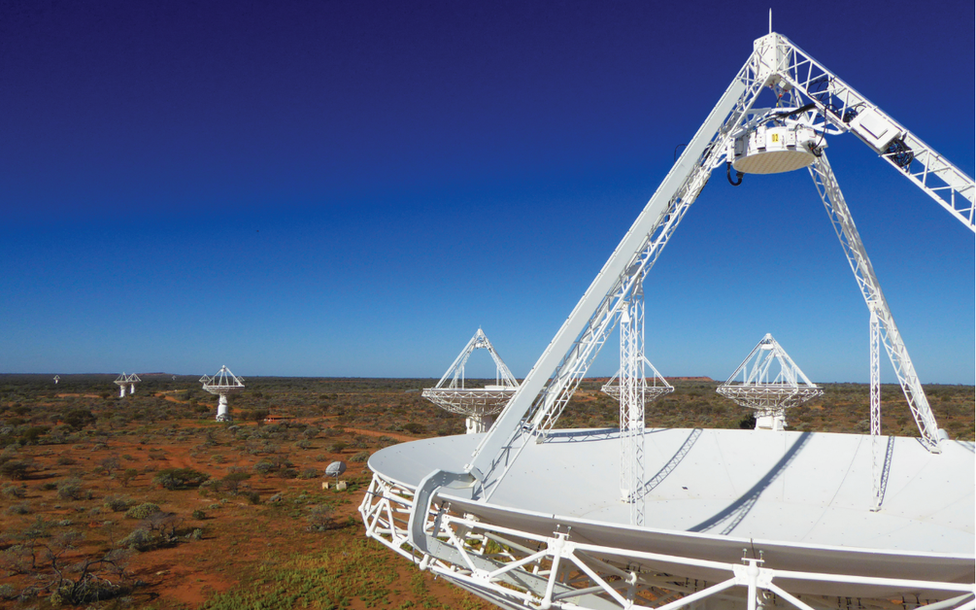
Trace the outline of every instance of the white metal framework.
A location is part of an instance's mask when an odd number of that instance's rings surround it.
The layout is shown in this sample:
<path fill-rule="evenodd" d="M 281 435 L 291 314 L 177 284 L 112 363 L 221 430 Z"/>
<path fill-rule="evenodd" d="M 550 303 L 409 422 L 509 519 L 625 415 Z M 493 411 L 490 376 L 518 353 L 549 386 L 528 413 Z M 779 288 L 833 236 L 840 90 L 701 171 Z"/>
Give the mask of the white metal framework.
<path fill-rule="evenodd" d="M 237 393 L 245 387 L 243 378 L 235 376 L 226 366 L 222 366 L 220 370 L 213 376 L 204 375 L 199 380 L 203 385 L 204 390 L 219 397 L 216 421 L 231 421 L 227 396 L 230 394 Z"/>
<path fill-rule="evenodd" d="M 753 349 L 728 380 L 717 388 L 716 392 L 742 406 L 755 410 L 756 429 L 784 430 L 786 426 L 785 410 L 799 405 L 823 394 L 823 390 L 810 381 L 771 334 L 767 333 Z"/>
<path fill-rule="evenodd" d="M 480 327 L 475 334 L 435 386 L 436 387 L 423 389 L 422 396 L 444 409 L 454 413 L 464 414 L 466 418 L 466 433 L 481 433 L 486 431 L 491 423 L 491 417 L 502 409 L 517 389 L 518 383 L 496 351 Z M 477 388 L 465 387 L 465 365 L 475 349 L 485 349 L 490 355 L 496 367 L 495 384 Z"/>
<path fill-rule="evenodd" d="M 646 501 L 643 492 L 645 477 L 645 405 L 674 390 L 646 357 L 644 350 L 644 296 L 642 282 L 636 285 L 631 297 L 626 303 L 621 314 L 619 329 L 620 343 L 620 370 L 604 385 L 601 390 L 619 401 L 621 460 L 620 483 L 622 499 L 631 505 L 631 524 L 643 526 Z M 649 368 L 652 373 L 649 383 L 646 374 L 645 367 Z"/>
<path fill-rule="evenodd" d="M 755 41 L 753 52 L 488 432 L 461 467 L 440 453 L 428 462 L 429 474 L 413 481 L 377 472 L 361 507 L 368 534 L 403 555 L 502 606 L 512 608 L 722 608 L 791 607 L 821 610 L 834 607 L 889 608 L 926 605 L 929 610 L 973 610 L 972 549 L 955 558 L 930 553 L 882 556 L 882 552 L 833 550 L 772 540 L 760 541 L 762 547 L 780 549 L 763 557 L 750 534 L 744 558 L 715 559 L 708 550 L 726 545 L 722 536 L 736 528 L 765 497 L 780 475 L 807 458 L 800 451 L 812 437 L 786 431 L 776 433 L 736 431 L 769 439 L 794 438 L 792 445 L 748 491 L 701 526 L 724 526 L 716 538 L 684 538 L 685 551 L 670 546 L 675 537 L 702 529 L 663 532 L 645 527 L 623 533 L 597 521 L 574 520 L 571 532 L 556 505 L 531 514 L 514 507 L 500 508 L 492 502 L 522 453 L 556 445 L 561 434 L 551 429 L 615 325 L 630 310 L 638 287 L 714 170 L 724 165 L 730 183 L 748 173 L 768 173 L 807 165 L 871 313 L 920 430 L 921 442 L 896 445 L 890 437 L 871 502 L 859 505 L 881 528 L 897 515 L 878 511 L 891 476 L 902 481 L 899 512 L 930 499 L 914 495 L 959 491 L 963 500 L 940 511 L 973 505 L 973 475 L 952 478 L 972 465 L 971 443 L 961 450 L 940 433 L 825 154 L 826 137 L 851 132 L 975 233 L 974 181 L 781 35 L 772 33 Z M 669 486 L 675 502 L 693 492 L 673 479 L 692 453 L 712 450 L 699 436 L 718 444 L 721 435 L 692 432 L 645 485 Z M 765 537 L 767 531 L 793 531 L 791 514 L 807 508 L 800 502 L 776 509 L 775 520 L 753 519 L 755 537 Z M 739 464 L 725 462 L 724 475 L 731 476 L 753 464 L 749 446 L 739 441 L 734 456 Z M 913 469 L 937 466 L 943 450 L 954 455 L 943 477 L 915 478 Z M 796 494 L 817 486 L 820 464 L 806 462 Z M 963 547 L 972 547 L 971 509 L 960 517 Z M 825 559 L 817 568 L 792 568 L 786 559 L 795 551 L 801 565 L 806 557 Z M 825 448 L 859 446 L 859 437 L 840 444 L 829 434 L 812 443 Z M 928 534 L 926 518 L 919 517 L 917 538 L 932 543 L 953 538 Z M 585 497 L 587 511 L 611 510 L 613 502 Z M 754 107 L 761 94 L 770 89 L 776 100 L 771 108 Z M 860 454 L 836 473 L 839 482 L 863 460 Z M 815 514 L 834 497 L 825 493 L 808 508 Z M 871 573 L 907 563 L 914 571 Z M 872 487 L 868 479 L 858 474 L 857 493 Z M 813 600 L 800 594 L 837 595 L 836 599 Z M 953 574 L 942 577 L 944 565 L 957 560 Z M 826 464 L 837 457 L 829 453 L 820 457 Z M 846 529 L 849 520 L 843 515 L 836 521 Z"/>
<path fill-rule="evenodd" d="M 417 500 L 413 489 L 393 480 L 375 475 L 360 507 L 367 535 L 428 570 L 504 608 L 631 610 L 674 610 L 681 607 L 715 609 L 795 608 L 801 610 L 828 610 L 833 608 L 895 610 L 910 608 L 972 610 L 974 586 L 950 578 L 890 577 L 839 573 L 834 569 L 780 569 L 754 546 L 743 548 L 737 560 L 721 560 L 650 547 L 620 531 L 615 545 L 594 541 L 611 538 L 612 532 L 596 535 L 600 527 L 563 526 L 550 522 L 551 528 L 505 525 L 468 511 L 471 506 L 439 500 L 427 509 L 423 523 L 427 547 L 416 549 L 408 529 Z"/>

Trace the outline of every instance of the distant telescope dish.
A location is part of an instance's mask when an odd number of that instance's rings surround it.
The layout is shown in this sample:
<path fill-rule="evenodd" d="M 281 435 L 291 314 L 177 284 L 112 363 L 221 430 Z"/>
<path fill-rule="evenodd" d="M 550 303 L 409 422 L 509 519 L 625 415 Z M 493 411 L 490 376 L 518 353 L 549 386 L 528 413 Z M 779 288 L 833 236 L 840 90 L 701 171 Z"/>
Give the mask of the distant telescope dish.
<path fill-rule="evenodd" d="M 127 375 L 124 372 L 113 382 L 120 386 L 120 398 L 124 398 L 126 394 L 126 386 L 129 386 L 130 390 L 129 393 L 134 395 L 135 384 L 141 382 L 141 380 L 137 374 Z"/>
<path fill-rule="evenodd" d="M 327 466 L 325 472 L 327 476 L 338 477 L 346 471 L 346 464 L 342 461 L 334 461 Z"/>
<path fill-rule="evenodd" d="M 725 383 L 717 388 L 717 392 L 740 405 L 756 410 L 756 429 L 783 430 L 786 426 L 785 409 L 797 406 L 823 394 L 822 389 L 811 382 L 774 338 L 768 332 Z"/>
<path fill-rule="evenodd" d="M 218 404 L 217 421 L 230 421 L 231 417 L 228 404 L 227 395 L 238 392 L 245 388 L 243 378 L 235 376 L 226 366 L 222 366 L 218 373 L 212 377 L 205 375 L 199 380 L 203 385 L 204 390 L 219 397 Z"/>
<path fill-rule="evenodd" d="M 60 379 L 59 375 L 55 375 L 53 379 L 55 384 L 59 384 L 58 383 Z"/>
<path fill-rule="evenodd" d="M 490 426 L 494 415 L 501 411 L 520 385 L 495 350 L 480 327 L 435 387 L 423 389 L 422 396 L 445 410 L 466 415 L 466 430 L 468 434 L 485 432 Z M 484 349 L 488 351 L 496 366 L 496 375 L 495 384 L 476 388 L 465 387 L 465 366 L 474 349 Z"/>

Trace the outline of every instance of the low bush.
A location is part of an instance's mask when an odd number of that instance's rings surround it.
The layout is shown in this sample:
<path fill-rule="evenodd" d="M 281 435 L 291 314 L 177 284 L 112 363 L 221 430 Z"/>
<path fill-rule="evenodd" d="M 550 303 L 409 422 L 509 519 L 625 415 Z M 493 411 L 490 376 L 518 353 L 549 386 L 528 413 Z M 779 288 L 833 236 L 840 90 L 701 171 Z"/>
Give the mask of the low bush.
<path fill-rule="evenodd" d="M 409 422 L 404 425 L 404 429 L 412 434 L 418 435 L 426 433 L 427 427 L 417 422 Z"/>
<path fill-rule="evenodd" d="M 24 515 L 32 513 L 29 502 L 23 502 L 21 503 L 15 504 L 9 507 L 6 512 L 11 515 Z"/>
<path fill-rule="evenodd" d="M 29 478 L 30 473 L 32 469 L 31 465 L 27 462 L 22 460 L 10 460 L 0 464 L 0 475 L 11 479 L 22 480 Z"/>
<path fill-rule="evenodd" d="M 76 500 L 82 497 L 82 481 L 76 477 L 69 477 L 58 482 L 56 487 L 58 498 L 68 500 Z"/>
<path fill-rule="evenodd" d="M 201 484 L 209 479 L 209 475 L 190 468 L 181 468 L 177 469 L 168 469 L 160 471 L 153 478 L 154 483 L 168 490 L 186 489 L 199 487 Z"/>
<path fill-rule="evenodd" d="M 334 510 L 331 506 L 324 504 L 320 504 L 312 507 L 307 518 L 309 524 L 308 529 L 311 531 L 325 531 L 337 528 L 334 516 Z"/>
<path fill-rule="evenodd" d="M 155 513 L 159 512 L 161 510 L 159 506 L 151 502 L 147 502 L 128 509 L 125 514 L 126 518 L 140 519 L 144 519 Z"/>
<path fill-rule="evenodd" d="M 115 512 L 120 512 L 127 511 L 135 502 L 127 496 L 111 495 L 113 496 L 107 496 L 104 501 L 103 506 Z"/>
<path fill-rule="evenodd" d="M 5 485 L 2 489 L 2 494 L 7 497 L 17 499 L 25 497 L 26 493 L 25 489 L 19 486 L 15 485 Z"/>

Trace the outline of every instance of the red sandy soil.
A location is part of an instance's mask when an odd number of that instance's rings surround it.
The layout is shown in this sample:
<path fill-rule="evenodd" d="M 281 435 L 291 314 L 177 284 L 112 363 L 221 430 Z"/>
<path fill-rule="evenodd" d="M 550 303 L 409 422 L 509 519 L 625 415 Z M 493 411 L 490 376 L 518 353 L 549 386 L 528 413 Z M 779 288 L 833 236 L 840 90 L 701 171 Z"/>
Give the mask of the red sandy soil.
<path fill-rule="evenodd" d="M 136 435 L 115 436 L 101 443 L 69 446 L 30 446 L 20 449 L 21 457 L 30 457 L 37 466 L 32 479 L 25 481 L 28 495 L 22 500 L 30 503 L 33 515 L 4 515 L 3 531 L 19 531 L 41 514 L 47 519 L 68 519 L 84 529 L 84 541 L 79 551 L 93 553 L 110 547 L 134 530 L 139 522 L 102 507 L 106 495 L 126 495 L 138 502 L 152 501 L 163 509 L 185 518 L 183 529 L 203 528 L 204 539 L 133 555 L 128 566 L 131 576 L 148 584 L 136 591 L 137 606 L 151 601 L 157 608 L 196 607 L 216 592 L 226 591 L 239 582 L 242 565 L 257 565 L 271 550 L 284 554 L 308 553 L 321 548 L 323 533 L 307 531 L 304 517 L 277 518 L 280 508 L 266 501 L 280 492 L 286 501 L 304 493 L 335 501 L 334 521 L 345 524 L 351 519 L 357 520 L 362 491 L 322 491 L 322 478 L 288 479 L 256 473 L 254 463 L 270 454 L 252 455 L 240 449 L 244 443 L 236 442 L 203 447 L 203 434 L 196 433 L 182 441 L 155 436 L 144 445 Z M 193 468 L 219 480 L 235 466 L 253 475 L 242 487 L 259 493 L 263 503 L 253 506 L 244 495 L 204 494 L 197 490 L 165 491 L 151 483 L 156 470 L 168 468 Z M 353 435 L 388 436 L 401 440 L 414 440 L 409 436 L 347 428 L 341 435 L 313 439 L 311 450 L 300 450 L 285 440 L 279 444 L 299 472 L 306 467 L 322 471 L 329 460 L 346 460 L 348 468 L 342 479 L 365 484 L 370 479 L 365 463 L 347 460 L 361 449 L 347 449 L 340 453 L 331 453 L 325 448 L 338 441 L 354 443 Z M 92 490 L 92 500 L 60 500 L 56 490 L 39 489 L 45 481 L 57 482 L 70 475 L 82 478 L 84 490 Z M 139 473 L 126 487 L 106 473 L 96 474 L 92 471 L 109 457 L 119 459 L 119 471 L 135 468 Z M 180 421 L 178 431 L 208 425 L 204 422 Z M 205 511 L 206 518 L 198 521 L 190 517 L 195 510 Z M 0 573 L 0 583 L 18 581 Z M 58 459 L 68 457 L 74 464 L 58 464 Z M 98 516 L 88 514 L 93 507 L 101 507 Z M 16 502 L 3 499 L 3 509 Z M 361 524 L 348 526 L 361 534 Z M 157 426 L 176 425 L 161 421 Z"/>

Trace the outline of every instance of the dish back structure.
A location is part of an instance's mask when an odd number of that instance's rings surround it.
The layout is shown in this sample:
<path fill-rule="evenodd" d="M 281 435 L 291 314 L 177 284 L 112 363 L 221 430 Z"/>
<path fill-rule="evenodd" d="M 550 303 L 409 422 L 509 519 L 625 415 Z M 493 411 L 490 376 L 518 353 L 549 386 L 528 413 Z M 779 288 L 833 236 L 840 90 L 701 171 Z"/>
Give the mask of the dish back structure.
<path fill-rule="evenodd" d="M 972 231 L 976 231 L 976 186 L 971 178 L 788 39 L 772 31 L 754 42 L 752 53 L 610 257 L 486 434 L 436 438 L 396 445 L 374 453 L 368 464 L 375 475 L 360 507 L 367 534 L 426 569 L 505 608 L 617 609 L 846 608 L 973 610 L 976 552 L 974 444 L 951 440 L 940 431 L 825 152 L 827 137 L 851 133 Z M 847 258 L 870 314 L 872 415 L 871 435 L 814 433 L 779 430 L 646 430 L 646 475 L 638 491 L 647 498 L 647 524 L 632 524 L 628 503 L 607 475 L 622 440 L 618 430 L 553 430 L 553 426 L 613 328 L 631 306 L 639 286 L 715 169 L 724 165 L 729 183 L 740 184 L 744 175 L 799 169 L 805 165 Z M 874 400 L 880 344 L 886 349 L 920 433 L 919 438 L 881 438 Z M 760 96 L 771 92 L 772 107 L 757 107 Z"/>

